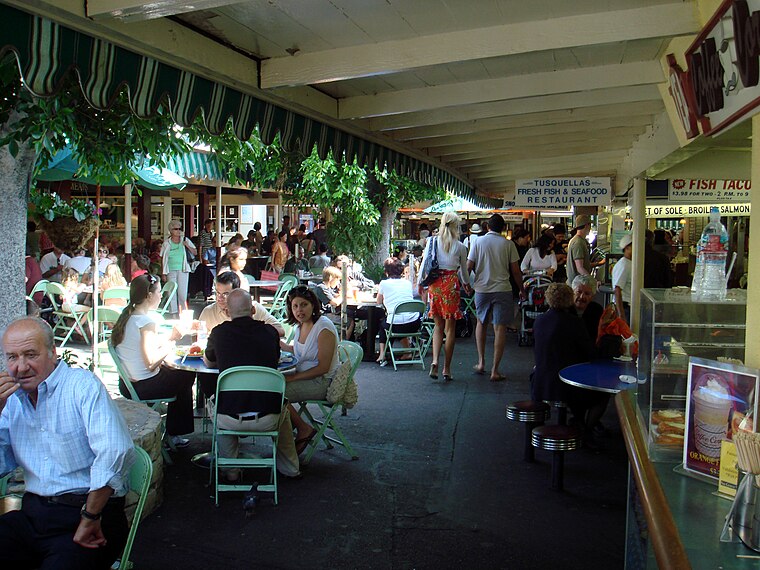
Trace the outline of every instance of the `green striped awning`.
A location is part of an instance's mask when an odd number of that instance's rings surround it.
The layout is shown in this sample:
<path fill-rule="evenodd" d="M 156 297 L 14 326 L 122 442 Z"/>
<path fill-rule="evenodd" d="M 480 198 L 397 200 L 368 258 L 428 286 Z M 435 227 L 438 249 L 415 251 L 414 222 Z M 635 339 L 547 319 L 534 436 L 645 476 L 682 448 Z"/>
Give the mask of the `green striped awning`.
<path fill-rule="evenodd" d="M 95 108 L 107 108 L 124 85 L 128 86 L 131 107 L 138 116 L 145 117 L 155 112 L 161 104 L 166 104 L 174 120 L 181 126 L 189 126 L 201 110 L 207 129 L 217 135 L 231 118 L 237 138 L 248 140 L 257 124 L 262 141 L 269 145 L 278 133 L 285 151 L 299 150 L 307 156 L 316 144 L 320 158 L 324 158 L 331 148 L 335 157 L 345 156 L 348 161 L 358 160 L 359 164 L 384 166 L 421 183 L 437 186 L 470 200 L 481 206 L 492 206 L 493 200 L 477 195 L 469 184 L 442 169 L 379 144 L 368 141 L 329 125 L 215 82 L 63 26 L 53 21 L 0 4 L 0 56 L 11 50 L 16 56 L 26 85 L 37 96 L 48 96 L 54 94 L 67 72 L 74 71 L 77 75 L 84 95 Z"/>
<path fill-rule="evenodd" d="M 203 152 L 192 152 L 170 158 L 167 162 L 167 167 L 181 176 L 187 178 L 193 178 L 200 180 L 223 181 L 227 178 L 223 175 L 216 155 Z"/>

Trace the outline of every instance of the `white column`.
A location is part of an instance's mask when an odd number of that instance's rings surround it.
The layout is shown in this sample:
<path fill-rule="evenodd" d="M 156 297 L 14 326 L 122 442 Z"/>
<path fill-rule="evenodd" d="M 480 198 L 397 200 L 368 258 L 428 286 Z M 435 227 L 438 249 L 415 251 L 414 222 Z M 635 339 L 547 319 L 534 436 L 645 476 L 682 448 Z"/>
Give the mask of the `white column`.
<path fill-rule="evenodd" d="M 216 187 L 216 210 L 217 214 L 216 219 L 216 224 L 217 228 L 216 230 L 218 248 L 222 246 L 222 219 L 223 215 L 222 194 L 222 185 L 218 184 Z"/>
<path fill-rule="evenodd" d="M 644 269 L 644 249 L 646 225 L 646 187 L 644 178 L 636 177 L 634 181 L 632 192 L 633 196 L 631 211 L 633 222 L 633 236 L 631 291 L 631 329 L 638 336 L 640 303 L 640 291 L 643 287 Z"/>
<path fill-rule="evenodd" d="M 756 230 L 751 232 L 749 238 L 749 253 L 747 299 L 745 351 L 745 362 L 747 366 L 758 368 L 760 364 L 760 335 L 751 333 L 758 330 L 760 323 L 760 264 L 751 262 L 755 259 L 760 259 L 760 216 L 760 192 L 750 192 L 751 200 L 750 227 L 755 224 Z M 760 188 L 760 115 L 755 115 L 752 119 L 752 127 L 751 178 L 753 186 Z"/>
<path fill-rule="evenodd" d="M 132 254 L 132 184 L 126 184 L 124 187 L 124 211 L 125 243 L 124 245 L 125 249 L 125 254 Z M 149 248 L 150 243 L 147 244 Z"/>

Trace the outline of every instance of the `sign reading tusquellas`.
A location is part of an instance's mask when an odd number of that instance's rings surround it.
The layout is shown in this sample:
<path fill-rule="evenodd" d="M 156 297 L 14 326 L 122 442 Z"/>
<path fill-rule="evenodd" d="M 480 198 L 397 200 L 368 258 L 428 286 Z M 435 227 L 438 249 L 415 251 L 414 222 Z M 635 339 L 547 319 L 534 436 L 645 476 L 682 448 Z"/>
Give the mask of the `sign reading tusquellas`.
<path fill-rule="evenodd" d="M 598 206 L 611 204 L 611 179 L 607 177 L 585 177 L 583 178 L 546 178 L 517 180 L 515 188 L 515 206 L 519 208 L 538 209 L 566 209 L 571 206 Z"/>
<path fill-rule="evenodd" d="M 720 7 L 685 53 L 688 71 L 681 70 L 672 54 L 667 57 L 671 69 L 670 88 L 682 124 L 689 139 L 697 134 L 697 122 L 705 135 L 713 135 L 735 123 L 760 111 L 760 88 L 758 84 L 760 77 L 760 0 L 725 0 Z"/>

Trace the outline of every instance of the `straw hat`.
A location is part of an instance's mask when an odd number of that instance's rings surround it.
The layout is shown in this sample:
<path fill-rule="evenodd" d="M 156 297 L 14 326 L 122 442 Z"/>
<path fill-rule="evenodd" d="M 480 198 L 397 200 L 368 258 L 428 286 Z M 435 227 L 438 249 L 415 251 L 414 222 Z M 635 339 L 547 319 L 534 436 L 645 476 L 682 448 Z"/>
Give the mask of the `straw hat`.
<path fill-rule="evenodd" d="M 482 230 L 478 223 L 474 223 L 470 228 L 470 233 L 480 233 Z"/>

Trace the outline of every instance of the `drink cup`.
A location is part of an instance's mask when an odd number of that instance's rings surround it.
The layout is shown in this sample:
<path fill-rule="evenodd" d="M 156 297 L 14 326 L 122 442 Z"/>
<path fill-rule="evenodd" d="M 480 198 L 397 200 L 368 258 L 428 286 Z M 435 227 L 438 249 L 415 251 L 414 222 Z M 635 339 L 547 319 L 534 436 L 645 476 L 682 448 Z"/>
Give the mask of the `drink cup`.
<path fill-rule="evenodd" d="M 694 435 L 696 448 L 701 453 L 709 457 L 720 458 L 721 442 L 726 438 L 728 419 L 733 404 L 730 398 L 717 396 L 703 389 L 697 389 L 692 396 L 692 402 L 694 406 Z"/>

